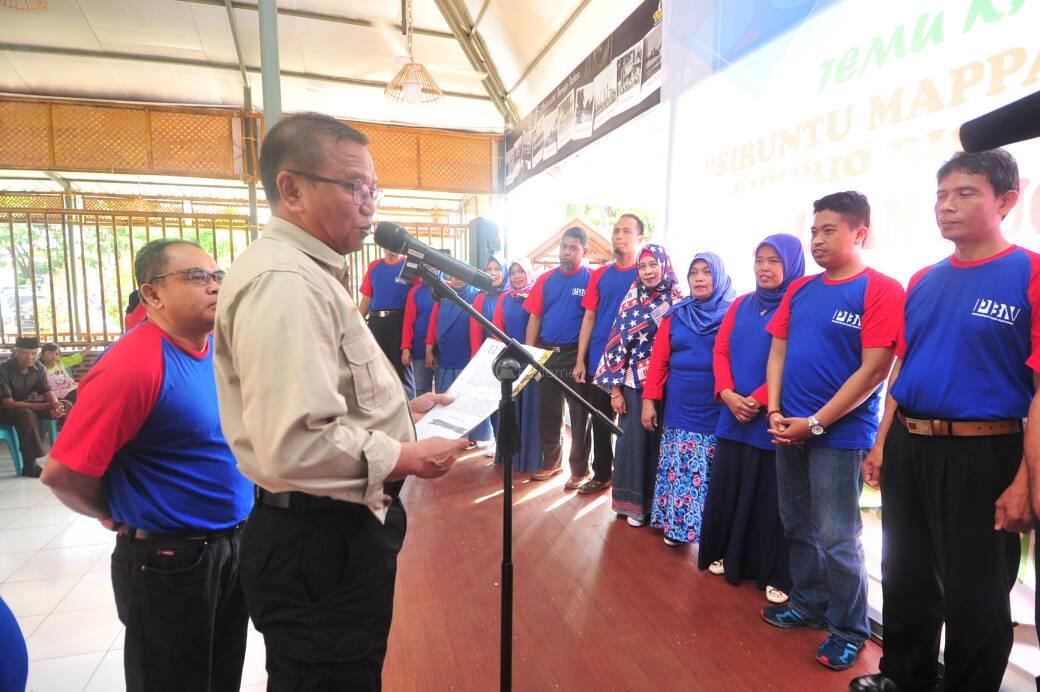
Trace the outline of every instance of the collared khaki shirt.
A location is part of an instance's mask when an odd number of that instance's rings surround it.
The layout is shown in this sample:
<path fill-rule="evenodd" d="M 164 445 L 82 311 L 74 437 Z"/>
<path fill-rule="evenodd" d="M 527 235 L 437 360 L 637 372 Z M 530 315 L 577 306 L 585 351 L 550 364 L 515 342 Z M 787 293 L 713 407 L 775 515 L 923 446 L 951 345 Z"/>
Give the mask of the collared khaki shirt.
<path fill-rule="evenodd" d="M 300 228 L 278 217 L 272 217 L 261 236 L 234 262 L 220 290 L 216 319 L 214 360 L 222 428 L 243 475 L 270 492 L 296 491 L 364 504 L 382 521 L 391 499 L 383 492 L 383 482 L 397 464 L 402 443 L 416 439 L 403 387 L 342 283 L 345 270 L 345 258 Z"/>

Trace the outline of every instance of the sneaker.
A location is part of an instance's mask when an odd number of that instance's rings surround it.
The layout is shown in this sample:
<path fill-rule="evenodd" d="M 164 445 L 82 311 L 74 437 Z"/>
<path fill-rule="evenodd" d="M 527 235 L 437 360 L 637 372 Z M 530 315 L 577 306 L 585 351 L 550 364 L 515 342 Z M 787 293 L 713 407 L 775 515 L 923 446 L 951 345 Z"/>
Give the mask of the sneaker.
<path fill-rule="evenodd" d="M 584 483 L 578 489 L 579 494 L 595 494 L 603 491 L 611 486 L 611 480 L 603 481 L 593 479 Z"/>
<path fill-rule="evenodd" d="M 709 565 L 708 570 L 711 574 L 716 575 L 723 575 L 725 572 L 724 564 L 724 560 L 716 560 Z"/>
<path fill-rule="evenodd" d="M 816 629 L 825 629 L 825 624 L 821 621 L 816 621 L 808 619 L 800 613 L 789 603 L 779 605 L 769 606 L 763 609 L 761 613 L 763 619 L 770 624 L 780 628 L 787 629 L 802 627 L 808 627 Z"/>
<path fill-rule="evenodd" d="M 681 544 L 666 537 L 664 537 L 663 540 L 665 545 L 669 547 L 675 547 Z"/>
<path fill-rule="evenodd" d="M 768 585 L 765 590 L 765 594 L 768 601 L 775 604 L 779 604 L 786 603 L 789 599 L 788 594 L 779 589 Z"/>
<path fill-rule="evenodd" d="M 478 449 L 486 449 L 490 448 L 494 444 L 492 440 L 482 440 L 480 441 L 476 441 L 473 445 Z"/>
<path fill-rule="evenodd" d="M 816 660 L 821 664 L 831 669 L 839 671 L 845 670 L 854 665 L 864 644 L 849 641 L 832 633 L 820 646 L 816 655 Z"/>
<path fill-rule="evenodd" d="M 496 456 L 497 446 L 494 441 L 490 441 L 488 445 L 484 450 L 484 456 L 492 458 Z"/>
<path fill-rule="evenodd" d="M 564 485 L 564 490 L 574 490 L 578 489 L 585 484 L 588 478 L 588 474 L 580 476 L 576 476 L 572 475 Z"/>
<path fill-rule="evenodd" d="M 641 519 L 639 519 L 629 516 L 627 520 L 628 525 L 634 527 L 640 527 L 644 525 L 645 521 Z"/>

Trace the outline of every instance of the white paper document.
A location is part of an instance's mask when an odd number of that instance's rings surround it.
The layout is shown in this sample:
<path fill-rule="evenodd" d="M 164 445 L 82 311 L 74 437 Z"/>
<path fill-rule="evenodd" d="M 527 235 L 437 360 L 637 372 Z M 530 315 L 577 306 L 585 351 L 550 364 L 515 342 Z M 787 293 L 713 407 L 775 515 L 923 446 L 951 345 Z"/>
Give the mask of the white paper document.
<path fill-rule="evenodd" d="M 493 367 L 494 361 L 507 346 L 503 343 L 493 339 L 486 339 L 477 352 L 446 393 L 454 397 L 454 401 L 447 406 L 438 405 L 425 414 L 415 426 L 418 441 L 433 437 L 461 438 L 498 409 L 501 397 L 501 384 L 494 376 Z M 527 366 L 513 387 L 513 397 L 517 396 L 536 373 L 533 367 Z M 525 345 L 526 350 L 537 360 L 544 364 L 552 352 Z"/>

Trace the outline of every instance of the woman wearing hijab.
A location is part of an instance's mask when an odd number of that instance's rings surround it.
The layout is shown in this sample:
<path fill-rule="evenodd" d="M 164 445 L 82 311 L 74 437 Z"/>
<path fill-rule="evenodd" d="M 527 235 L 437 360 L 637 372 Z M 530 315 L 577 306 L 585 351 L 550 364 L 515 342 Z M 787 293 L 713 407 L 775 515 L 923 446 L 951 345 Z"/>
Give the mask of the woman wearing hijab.
<path fill-rule="evenodd" d="M 507 265 L 503 253 L 495 253 L 486 261 L 485 270 L 492 278 L 492 285 L 490 289 L 478 293 L 473 303 L 473 307 L 487 319 L 492 320 L 500 297 L 507 288 L 508 284 L 506 276 Z M 476 354 L 484 340 L 492 335 L 475 320 L 470 318 L 470 333 L 471 353 Z M 486 446 L 481 444 L 477 446 L 485 448 L 485 456 L 496 456 L 495 445 L 489 442 Z M 497 413 L 489 417 L 485 422 L 491 426 L 493 436 L 497 431 Z"/>
<path fill-rule="evenodd" d="M 681 298 L 679 284 L 668 255 L 661 245 L 646 244 L 638 256 L 637 277 L 622 301 L 594 379 L 595 383 L 610 392 L 612 409 L 619 415 L 619 425 L 625 433 L 617 439 L 614 462 L 612 497 L 612 509 L 620 516 L 625 516 L 630 526 L 642 526 L 649 515 L 657 457 L 658 438 L 653 428 L 645 429 L 641 422 L 644 385 L 650 365 L 652 345 L 659 326 L 674 303 Z"/>
<path fill-rule="evenodd" d="M 508 264 L 509 290 L 498 299 L 492 322 L 509 336 L 521 343 L 525 340 L 529 314 L 522 306 L 534 284 L 535 277 L 531 263 L 527 258 L 519 258 Z M 517 422 L 520 435 L 520 451 L 514 462 L 514 470 L 518 475 L 534 473 L 542 468 L 542 449 L 539 426 L 538 401 L 538 387 L 531 381 L 521 392 L 516 400 Z M 496 463 L 502 463 L 501 455 L 496 455 Z"/>
<path fill-rule="evenodd" d="M 447 392 L 451 385 L 470 361 L 472 357 L 469 326 L 470 316 L 450 300 L 442 299 L 435 302 L 430 318 L 427 336 L 426 367 L 435 370 L 435 388 L 438 393 Z M 468 434 L 469 439 L 477 442 L 479 447 L 484 448 L 490 444 L 492 433 L 489 419 L 485 419 Z M 478 295 L 477 289 L 455 278 L 449 278 L 448 285 L 468 303 L 472 304 Z"/>
<path fill-rule="evenodd" d="M 710 488 L 705 505 L 698 566 L 737 584 L 744 579 L 754 579 L 772 603 L 786 602 L 790 583 L 787 548 L 778 511 L 775 448 L 768 432 L 766 370 L 772 337 L 765 329 L 791 283 L 804 275 L 804 256 L 801 242 L 791 234 L 776 234 L 762 240 L 755 252 L 756 291 L 737 298 L 724 318 L 716 340 L 714 355 L 715 394 L 723 404 L 716 430 L 718 444 Z"/>
<path fill-rule="evenodd" d="M 731 281 L 719 256 L 708 251 L 696 255 L 688 271 L 691 296 L 673 307 L 662 324 L 655 341 L 644 397 L 642 421 L 647 430 L 656 428 L 658 421 L 658 402 L 664 400 L 663 425 L 650 525 L 663 530 L 665 543 L 670 546 L 700 541 L 702 515 L 712 462 L 716 449 L 715 431 L 719 414 L 719 404 L 715 401 L 712 356 L 716 336 L 724 316 L 735 295 Z"/>

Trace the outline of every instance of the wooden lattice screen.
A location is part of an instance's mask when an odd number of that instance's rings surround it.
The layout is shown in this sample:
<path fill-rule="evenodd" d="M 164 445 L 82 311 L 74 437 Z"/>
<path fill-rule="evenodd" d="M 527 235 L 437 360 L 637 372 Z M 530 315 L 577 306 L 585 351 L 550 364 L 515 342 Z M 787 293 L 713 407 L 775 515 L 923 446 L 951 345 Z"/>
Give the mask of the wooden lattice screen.
<path fill-rule="evenodd" d="M 255 122 L 262 132 L 262 116 L 232 110 L 146 106 L 93 102 L 36 100 L 0 96 L 0 168 L 61 171 L 81 171 L 249 179 L 242 162 L 249 159 L 247 122 Z M 499 191 L 496 150 L 501 146 L 501 136 L 378 124 L 350 123 L 370 137 L 370 147 L 382 187 L 394 189 L 415 189 L 473 194 L 490 194 Z"/>

